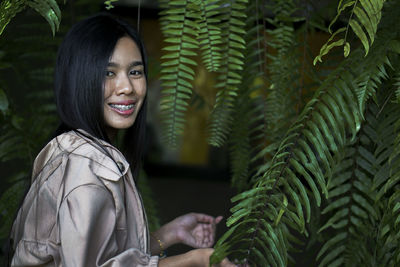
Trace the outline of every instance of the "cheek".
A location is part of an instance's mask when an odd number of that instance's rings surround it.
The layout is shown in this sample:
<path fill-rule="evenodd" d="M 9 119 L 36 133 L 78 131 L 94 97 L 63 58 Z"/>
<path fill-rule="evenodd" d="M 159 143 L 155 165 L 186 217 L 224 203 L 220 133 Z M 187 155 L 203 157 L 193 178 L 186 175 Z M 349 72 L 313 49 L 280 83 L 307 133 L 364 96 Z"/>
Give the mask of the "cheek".
<path fill-rule="evenodd" d="M 142 82 L 138 88 L 140 89 L 137 90 L 137 94 L 141 96 L 143 99 L 146 95 L 147 91 L 147 85 L 145 80 L 144 82 Z"/>
<path fill-rule="evenodd" d="M 145 98 L 147 91 L 146 87 L 145 87 L 141 90 L 140 94 L 142 98 Z"/>

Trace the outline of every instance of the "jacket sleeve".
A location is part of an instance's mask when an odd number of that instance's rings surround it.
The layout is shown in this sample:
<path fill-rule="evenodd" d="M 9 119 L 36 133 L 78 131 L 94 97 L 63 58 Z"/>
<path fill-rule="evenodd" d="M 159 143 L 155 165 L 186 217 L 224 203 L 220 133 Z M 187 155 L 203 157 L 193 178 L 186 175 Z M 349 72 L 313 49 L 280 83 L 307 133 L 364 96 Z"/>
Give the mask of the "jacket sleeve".
<path fill-rule="evenodd" d="M 64 199 L 59 210 L 59 220 L 61 247 L 61 257 L 62 265 L 66 267 L 95 266 L 107 267 L 116 266 L 120 267 L 131 266 L 141 267 L 158 265 L 158 256 L 151 256 L 143 252 L 136 248 L 130 248 L 124 251 L 118 251 L 115 229 L 116 223 L 116 215 L 114 201 L 110 192 L 106 189 L 98 185 L 91 184 L 80 186 L 71 191 Z"/>

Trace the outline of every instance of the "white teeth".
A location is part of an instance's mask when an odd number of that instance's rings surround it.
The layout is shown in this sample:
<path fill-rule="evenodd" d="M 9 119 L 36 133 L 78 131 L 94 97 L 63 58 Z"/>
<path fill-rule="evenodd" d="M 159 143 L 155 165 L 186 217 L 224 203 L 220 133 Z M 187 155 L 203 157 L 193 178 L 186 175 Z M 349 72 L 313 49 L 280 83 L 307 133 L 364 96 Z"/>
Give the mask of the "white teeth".
<path fill-rule="evenodd" d="M 124 111 L 131 109 L 134 107 L 134 104 L 124 105 L 112 104 L 108 104 L 113 108 L 115 108 L 119 110 Z"/>

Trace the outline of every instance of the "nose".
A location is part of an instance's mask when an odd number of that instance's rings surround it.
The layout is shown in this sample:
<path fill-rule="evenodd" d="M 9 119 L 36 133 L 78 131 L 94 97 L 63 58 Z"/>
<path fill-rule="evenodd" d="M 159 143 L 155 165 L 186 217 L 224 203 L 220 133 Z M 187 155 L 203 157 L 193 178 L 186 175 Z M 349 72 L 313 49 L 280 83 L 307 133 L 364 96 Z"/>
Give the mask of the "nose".
<path fill-rule="evenodd" d="M 120 75 L 117 80 L 116 83 L 116 94 L 119 95 L 124 94 L 128 95 L 132 93 L 133 91 L 133 85 L 131 81 L 127 75 Z"/>

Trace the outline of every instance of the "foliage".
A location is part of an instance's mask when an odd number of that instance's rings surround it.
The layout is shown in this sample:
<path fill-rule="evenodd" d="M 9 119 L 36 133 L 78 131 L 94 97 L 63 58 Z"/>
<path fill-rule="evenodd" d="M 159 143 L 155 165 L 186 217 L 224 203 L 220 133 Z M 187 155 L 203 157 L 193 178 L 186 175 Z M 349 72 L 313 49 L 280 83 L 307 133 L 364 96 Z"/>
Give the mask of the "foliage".
<path fill-rule="evenodd" d="M 5 0 L 0 3 L 0 35 L 2 34 L 5 28 L 16 14 L 24 10 L 27 6 L 33 9 L 39 13 L 43 17 L 44 17 L 49 24 L 51 28 L 53 35 L 55 35 L 55 32 L 58 30 L 61 19 L 61 12 L 57 3 L 56 0 Z"/>
<path fill-rule="evenodd" d="M 228 230 L 216 244 L 212 260 L 216 262 L 227 256 L 254 266 L 287 266 L 294 262 L 292 251 L 304 251 L 317 241 L 322 244 L 314 260 L 321 266 L 396 266 L 400 264 L 400 250 L 397 244 L 400 234 L 400 133 L 399 101 L 400 29 L 392 26 L 399 24 L 400 3 L 396 1 L 368 0 L 340 1 L 329 28 L 330 36 L 314 61 L 321 61 L 323 55 L 327 59 L 316 69 L 309 68 L 314 57 L 309 51 L 307 35 L 324 27 L 312 1 L 274 0 L 267 7 L 265 1 L 223 0 L 207 1 L 189 0 L 159 1 L 163 9 L 160 20 L 166 43 L 162 66 L 163 98 L 161 105 L 165 120 L 165 139 L 175 147 L 178 143 L 178 137 L 184 129 L 185 111 L 191 97 L 197 64 L 204 64 L 208 71 L 217 73 L 217 95 L 210 122 L 210 143 L 220 147 L 228 141 L 233 171 L 232 184 L 241 191 L 233 199 L 232 215 L 227 221 Z M 29 133 L 32 124 L 23 122 L 30 127 L 18 129 L 21 119 L 13 109 L 13 99 L 5 94 L 8 86 L 0 80 L 0 104 L 3 133 L 15 131 L 19 137 Z M 27 138 L 15 139 L 11 136 L 5 136 L 0 148 L 0 155 L 19 155 L 20 153 L 1 154 L 6 148 L 27 149 Z M 332 49 L 336 46 L 344 46 L 345 58 L 339 62 Z M 10 64 L 1 63 L 0 68 L 8 68 Z M 345 24 L 333 32 L 333 26 Z M 4 201 L 11 193 L 2 195 Z M 272 16 L 268 17 L 266 11 L 272 12 Z M 350 28 L 355 35 L 350 38 Z M 20 181 L 18 174 L 13 181 Z M 314 92 L 310 98 L 306 92 Z"/>
<path fill-rule="evenodd" d="M 337 14 L 330 24 L 329 27 L 329 31 L 332 35 L 326 43 L 321 48 L 320 53 L 314 60 L 314 64 L 319 61 L 322 62 L 322 56 L 328 54 L 331 49 L 338 46 L 344 46 L 344 56 L 347 57 L 350 52 L 350 42 L 347 40 L 350 26 L 356 36 L 360 39 L 365 51 L 365 55 L 367 55 L 372 44 L 373 44 L 378 27 L 382 14 L 382 9 L 386 0 L 340 0 L 337 9 Z M 348 22 L 346 27 L 342 27 L 336 30 L 333 34 L 331 29 L 333 25 L 343 13 L 349 10 L 351 9 Z M 343 38 L 338 40 L 334 38 L 341 35 L 344 34 Z"/>
<path fill-rule="evenodd" d="M 233 198 L 232 216 L 227 220 L 228 230 L 216 244 L 212 262 L 217 262 L 227 256 L 248 263 L 252 266 L 285 266 L 293 263 L 292 252 L 311 248 L 317 239 L 323 246 L 314 260 L 321 266 L 399 265 L 400 256 L 396 241 L 400 234 L 399 173 L 398 157 L 400 138 L 398 133 L 399 121 L 398 103 L 399 91 L 399 31 L 391 26 L 398 23 L 400 3 L 393 1 L 368 0 L 358 1 L 340 1 L 328 30 L 330 37 L 313 62 L 320 61 L 323 55 L 327 57 L 326 63 L 317 69 L 309 69 L 314 57 L 309 53 L 308 34 L 325 28 L 312 2 L 274 0 L 264 9 L 264 1 L 244 2 L 231 0 L 208 3 L 213 12 L 211 17 L 199 15 L 202 21 L 212 18 L 223 18 L 213 32 L 215 40 L 222 40 L 222 44 L 216 44 L 218 48 L 202 48 L 202 52 L 221 54 L 216 102 L 210 120 L 210 145 L 222 146 L 228 139 L 232 166 L 232 184 L 242 192 Z M 230 20 L 229 13 L 235 16 L 236 31 L 243 40 L 233 44 L 236 52 L 230 53 L 226 27 Z M 344 46 L 346 58 L 340 61 L 331 49 L 336 46 Z M 232 72 L 238 83 L 231 84 L 224 82 Z M 193 26 L 197 37 L 205 24 Z M 170 22 L 168 16 L 162 16 L 162 23 L 166 26 Z M 165 5 L 162 15 L 172 11 L 171 6 Z M 178 89 L 170 85 L 168 92 L 176 94 Z M 184 1 L 176 1 L 183 8 L 190 6 Z M 333 25 L 347 25 L 332 32 Z M 310 99 L 306 93 L 314 91 L 313 87 L 317 89 Z M 302 13 L 295 10 L 299 5 L 303 4 Z M 266 17 L 265 10 L 273 13 L 272 17 Z M 237 59 L 241 60 L 231 70 L 232 64 Z M 169 137 L 179 133 L 166 132 Z M 350 38 L 350 28 L 356 36 Z M 184 25 L 186 18 L 179 22 Z M 239 7 L 240 15 L 234 7 Z"/>
<path fill-rule="evenodd" d="M 243 77 L 241 74 L 243 70 L 244 60 L 243 51 L 245 48 L 244 36 L 245 32 L 240 26 L 245 25 L 241 21 L 247 16 L 244 12 L 247 0 L 240 0 L 236 1 L 222 1 L 218 2 L 219 6 L 225 8 L 220 8 L 221 20 L 221 39 L 224 46 L 222 47 L 223 57 L 221 60 L 224 64 L 219 69 L 216 87 L 218 91 L 214 107 L 211 115 L 209 143 L 215 146 L 222 146 L 226 141 L 233 121 L 232 114 L 234 110 L 234 103 L 238 93 L 238 87 Z"/>
<path fill-rule="evenodd" d="M 197 51 L 202 51 L 203 63 L 209 71 L 218 71 L 219 74 L 217 88 L 220 88 L 212 117 L 210 142 L 221 146 L 226 139 L 232 119 L 233 103 L 237 94 L 237 87 L 241 79 L 240 72 L 243 68 L 243 57 L 242 50 L 245 42 L 243 38 L 244 30 L 239 27 L 245 24 L 240 20 L 245 16 L 243 10 L 247 1 L 243 0 L 237 1 L 230 1 L 226 0 L 212 1 L 185 0 L 183 1 L 160 1 L 165 10 L 160 13 L 163 33 L 167 44 L 163 49 L 168 52 L 163 56 L 162 71 L 163 89 L 162 93 L 161 110 L 163 114 L 165 127 L 165 139 L 170 146 L 176 147 L 178 143 L 177 135 L 183 132 L 185 119 L 184 114 L 191 96 L 193 87 L 192 83 L 195 73 L 193 69 L 198 63 L 191 58 L 198 56 Z"/>
<path fill-rule="evenodd" d="M 396 228 L 392 226 L 391 206 L 386 198 L 385 193 L 389 196 L 394 193 L 386 187 L 390 177 L 390 171 L 392 167 L 387 158 L 393 151 L 393 142 L 396 135 L 395 126 L 396 116 L 392 116 L 393 112 L 399 112 L 399 106 L 389 102 L 383 103 L 392 96 L 382 96 L 385 92 L 381 92 L 379 106 L 374 103 L 369 103 L 366 115 L 366 121 L 362 126 L 357 138 L 344 147 L 339 164 L 335 168 L 334 173 L 335 179 L 330 183 L 328 189 L 330 193 L 327 205 L 321 213 L 326 214 L 326 221 L 319 231 L 325 232 L 332 227 L 334 231 L 329 233 L 329 238 L 320 251 L 317 258 L 320 262 L 320 266 L 345 264 L 347 266 L 353 265 L 378 266 L 395 266 L 398 261 L 393 255 L 397 255 Z"/>
<path fill-rule="evenodd" d="M 8 106 L 0 116 L 0 163 L 7 167 L 8 173 L 3 178 L 3 182 L 9 185 L 8 189 L 2 192 L 0 200 L 0 213 L 2 224 L 0 230 L 0 240 L 7 238 L 14 216 L 15 212 L 20 204 L 21 199 L 29 183 L 31 166 L 35 156 L 46 142 L 51 130 L 55 128 L 57 119 L 52 97 L 51 85 L 52 81 L 52 68 L 47 66 L 53 65 L 58 38 L 52 37 L 48 34 L 48 28 L 43 21 L 39 21 L 32 13 L 26 11 L 25 19 L 31 23 L 22 23 L 18 26 L 14 25 L 9 26 L 10 31 L 4 33 L 0 42 L 4 52 L 1 62 L 3 69 L 0 76 L 0 84 L 8 94 Z M 22 98 L 17 98 L 11 93 L 19 90 L 29 92 Z M 26 62 L 40 62 L 36 69 Z M 30 32 L 31 35 L 19 36 L 15 33 L 19 32 Z M 25 109 L 18 108 L 21 104 Z M 46 43 L 46 49 L 42 48 Z"/>
<path fill-rule="evenodd" d="M 259 104 L 263 102 L 263 98 L 259 95 L 259 91 L 264 83 L 263 60 L 264 54 L 265 36 L 260 33 L 262 26 L 254 27 L 254 23 L 262 17 L 260 8 L 253 2 L 248 5 L 246 12 L 256 14 L 255 16 L 248 16 L 246 20 L 244 41 L 249 44 L 244 53 L 243 78 L 239 88 L 238 94 L 243 96 L 235 99 L 232 117 L 235 122 L 232 126 L 232 133 L 229 137 L 229 146 L 232 165 L 232 185 L 241 190 L 247 188 L 247 181 L 252 171 L 253 165 L 251 162 L 252 155 L 256 154 L 262 146 L 254 144 L 262 143 L 266 139 L 263 133 L 265 125 L 264 106 Z"/>
<path fill-rule="evenodd" d="M 106 0 L 108 1 L 104 1 L 105 8 L 108 10 L 114 8 L 113 3 L 119 1 L 117 0 Z"/>
<path fill-rule="evenodd" d="M 196 30 L 199 18 L 199 1 L 171 1 L 167 3 L 171 8 L 167 10 L 165 15 L 170 23 L 164 25 L 163 30 L 166 37 L 165 42 L 169 44 L 162 49 L 168 52 L 162 58 L 164 59 L 161 80 L 162 78 L 164 88 L 162 92 L 164 96 L 160 108 L 164 113 L 164 118 L 166 129 L 168 142 L 173 146 L 177 146 L 177 141 L 174 135 L 183 131 L 184 121 L 183 115 L 187 108 L 188 103 L 187 100 L 190 99 L 192 86 L 191 82 L 194 78 L 193 66 L 197 64 L 190 58 L 197 55 L 196 51 L 199 46 L 197 38 L 199 33 Z M 181 2 L 184 2 L 183 8 Z"/>

